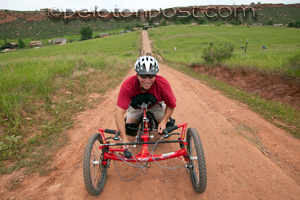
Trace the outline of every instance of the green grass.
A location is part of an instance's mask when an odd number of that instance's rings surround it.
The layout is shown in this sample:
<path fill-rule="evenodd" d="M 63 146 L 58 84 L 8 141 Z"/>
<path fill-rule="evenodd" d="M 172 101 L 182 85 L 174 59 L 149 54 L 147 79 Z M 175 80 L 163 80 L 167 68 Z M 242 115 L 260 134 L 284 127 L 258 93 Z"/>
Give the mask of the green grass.
<path fill-rule="evenodd" d="M 232 67 L 253 67 L 267 71 L 278 71 L 285 72 L 287 69 L 286 62 L 291 56 L 291 54 L 300 53 L 300 29 L 280 27 L 267 27 L 263 26 L 259 27 L 235 26 L 218 26 L 204 25 L 198 26 L 181 25 L 177 26 L 168 26 L 149 30 L 149 34 L 153 42 L 153 46 L 156 52 L 160 54 L 165 59 L 169 61 L 181 63 L 190 63 L 192 59 L 196 59 L 201 63 L 205 63 L 201 56 L 204 48 L 208 46 L 210 41 L 218 43 L 229 42 L 235 45 L 235 49 L 233 55 L 230 59 L 222 63 Z M 245 47 L 246 44 L 248 38 L 247 51 L 240 49 L 241 46 Z M 266 46 L 268 49 L 261 49 L 262 45 Z M 178 49 L 175 51 L 175 47 Z"/>
<path fill-rule="evenodd" d="M 134 33 L 126 34 L 62 45 L 45 47 L 37 49 L 25 50 L 0 54 L 0 156 L 0 173 L 10 173 L 15 170 L 25 167 L 25 172 L 30 173 L 38 170 L 42 175 L 54 168 L 49 162 L 56 151 L 68 143 L 68 137 L 65 131 L 73 125 L 72 117 L 76 112 L 91 108 L 93 104 L 101 101 L 101 98 L 88 104 L 87 93 L 103 93 L 109 88 L 114 87 L 120 83 L 120 77 L 124 76 L 133 65 L 138 53 L 137 48 L 140 48 L 141 38 L 141 32 Z"/>
<path fill-rule="evenodd" d="M 220 91 L 229 98 L 237 100 L 248 105 L 250 109 L 259 114 L 264 118 L 270 122 L 281 128 L 286 130 L 292 134 L 297 138 L 300 139 L 300 111 L 296 108 L 290 106 L 279 102 L 266 100 L 258 95 L 251 94 L 239 88 L 217 80 L 213 77 L 208 76 L 194 72 L 191 68 L 187 67 L 179 63 L 164 61 L 164 63 L 188 75 L 197 79 L 204 80 L 206 84 L 212 88 Z"/>
<path fill-rule="evenodd" d="M 131 32 L 133 33 L 122 34 L 108 37 L 104 38 L 99 38 L 85 41 L 70 43 L 63 45 L 52 45 L 45 48 L 33 49 L 28 49 L 20 50 L 12 52 L 0 53 L 0 64 L 3 60 L 19 58 L 38 57 L 47 57 L 51 56 L 72 54 L 83 53 L 90 53 L 96 51 L 104 52 L 116 55 L 126 54 L 130 51 L 135 50 L 137 46 L 136 39 L 139 32 Z"/>
<path fill-rule="evenodd" d="M 210 41 L 219 42 L 229 42 L 234 44 L 236 48 L 233 55 L 230 59 L 222 62 L 229 67 L 238 68 L 255 68 L 261 71 L 287 73 L 300 77 L 299 70 L 296 65 L 299 61 L 300 49 L 300 36 L 299 38 L 300 29 L 290 28 L 263 27 L 227 26 L 171 26 L 148 30 L 156 53 L 158 53 L 164 58 L 166 63 L 172 65 L 176 69 L 196 78 L 204 80 L 213 88 L 221 91 L 230 98 L 235 99 L 248 105 L 250 109 L 260 114 L 269 121 L 295 135 L 295 137 L 300 138 L 300 111 L 288 105 L 273 101 L 268 101 L 257 95 L 250 94 L 238 88 L 204 75 L 195 73 L 186 65 L 191 62 L 205 63 L 201 57 L 203 49 L 208 46 Z M 248 43 L 247 52 L 238 48 L 244 46 L 248 38 Z M 290 64 L 293 61 L 296 70 L 291 73 Z M 267 47 L 265 50 L 260 48 L 263 45 Z M 173 50 L 176 45 L 177 51 Z"/>

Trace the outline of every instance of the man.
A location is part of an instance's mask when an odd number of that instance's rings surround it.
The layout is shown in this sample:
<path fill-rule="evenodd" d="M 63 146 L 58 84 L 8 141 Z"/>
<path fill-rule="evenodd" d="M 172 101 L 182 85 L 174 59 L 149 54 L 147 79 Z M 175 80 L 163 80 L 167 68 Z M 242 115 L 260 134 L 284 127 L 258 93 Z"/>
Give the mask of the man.
<path fill-rule="evenodd" d="M 136 75 L 131 76 L 123 82 L 120 91 L 117 102 L 117 106 L 115 118 L 116 122 L 117 128 L 120 132 L 120 136 L 125 143 L 129 142 L 128 141 L 126 134 L 124 115 L 127 109 L 127 119 L 126 123 L 138 123 L 138 120 L 142 114 L 142 110 L 133 108 L 129 106 L 131 101 L 136 95 L 144 93 L 149 93 L 156 97 L 158 103 L 148 107 L 148 111 L 152 112 L 155 118 L 158 123 L 158 132 L 162 134 L 168 120 L 171 116 L 176 106 L 176 99 L 169 83 L 165 78 L 157 74 L 159 67 L 156 59 L 150 56 L 143 56 L 138 58 L 135 64 Z"/>

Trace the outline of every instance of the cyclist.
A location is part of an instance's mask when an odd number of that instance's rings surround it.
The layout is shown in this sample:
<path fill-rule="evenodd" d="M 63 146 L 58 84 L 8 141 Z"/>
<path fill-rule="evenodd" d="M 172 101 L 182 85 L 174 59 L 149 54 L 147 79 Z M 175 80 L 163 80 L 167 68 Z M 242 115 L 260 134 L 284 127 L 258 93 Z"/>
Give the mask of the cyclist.
<path fill-rule="evenodd" d="M 165 78 L 157 74 L 159 70 L 159 66 L 155 58 L 148 56 L 142 56 L 137 59 L 135 66 L 136 75 L 131 76 L 122 83 L 117 102 L 117 107 L 115 117 L 117 129 L 120 131 L 120 136 L 125 143 L 128 142 L 127 136 L 126 136 L 124 116 L 127 109 L 127 118 L 126 123 L 138 123 L 138 120 L 142 114 L 142 109 L 135 109 L 130 106 L 130 102 L 136 95 L 144 93 L 149 93 L 157 98 L 157 103 L 152 106 L 148 106 L 148 111 L 152 112 L 155 118 L 158 123 L 158 133 L 162 134 L 168 120 L 171 116 L 176 106 L 176 99 L 169 83 Z"/>

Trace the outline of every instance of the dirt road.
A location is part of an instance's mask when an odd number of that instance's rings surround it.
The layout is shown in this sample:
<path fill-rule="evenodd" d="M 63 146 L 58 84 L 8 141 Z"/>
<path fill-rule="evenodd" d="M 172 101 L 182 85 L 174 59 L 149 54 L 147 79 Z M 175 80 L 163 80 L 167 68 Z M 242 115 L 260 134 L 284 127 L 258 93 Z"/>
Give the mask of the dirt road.
<path fill-rule="evenodd" d="M 153 162 L 146 175 L 142 173 L 131 182 L 123 182 L 118 175 L 113 161 L 108 172 L 108 178 L 103 191 L 98 197 L 93 197 L 88 194 L 84 186 L 82 164 L 83 152 L 88 138 L 100 128 L 115 128 L 114 115 L 117 95 L 119 91 L 119 87 L 105 93 L 105 100 L 95 109 L 79 113 L 76 117 L 75 129 L 68 131 L 71 139 L 70 144 L 59 151 L 53 162 L 59 168 L 48 176 L 44 177 L 33 175 L 24 179 L 22 183 L 23 187 L 14 191 L 8 191 L 4 186 L 8 176 L 2 176 L 0 199 L 85 199 L 152 199 L 164 199 L 175 200 L 182 199 L 279 199 L 300 199 L 300 141 L 294 138 L 284 131 L 269 123 L 257 114 L 249 110 L 246 105 L 227 98 L 218 91 L 213 90 L 200 81 L 191 78 L 160 63 L 160 69 L 159 73 L 168 79 L 177 99 L 177 106 L 173 115 L 176 120 L 176 124 L 187 122 L 189 127 L 193 127 L 197 129 L 203 144 L 206 160 L 208 176 L 207 191 L 202 194 L 197 194 L 193 189 L 189 173 L 183 168 L 169 170 L 159 167 Z M 124 179 L 132 178 L 138 170 L 118 161 L 117 167 Z M 158 147 L 157 153 L 162 152 L 170 152 L 178 148 L 176 144 L 168 144 Z M 169 167 L 183 165 L 182 161 L 177 158 L 159 164 Z M 149 42 L 144 42 L 144 49 L 150 51 Z M 143 32 L 144 41 L 148 41 L 147 34 Z M 15 172 L 13 176 L 24 176 Z M 127 76 L 134 74 L 134 69 Z"/>

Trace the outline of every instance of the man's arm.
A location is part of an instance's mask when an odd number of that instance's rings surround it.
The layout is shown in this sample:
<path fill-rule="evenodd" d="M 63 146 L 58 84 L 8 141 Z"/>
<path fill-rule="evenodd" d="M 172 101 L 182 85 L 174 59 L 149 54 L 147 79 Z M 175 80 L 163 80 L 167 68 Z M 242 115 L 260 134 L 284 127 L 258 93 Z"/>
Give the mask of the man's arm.
<path fill-rule="evenodd" d="M 167 106 L 166 107 L 165 114 L 162 120 L 159 124 L 158 127 L 158 131 L 159 133 L 163 133 L 163 131 L 166 127 L 166 125 L 173 112 L 175 108 L 171 108 Z"/>
<path fill-rule="evenodd" d="M 127 111 L 123 109 L 118 106 L 117 107 L 115 117 L 116 125 L 119 132 L 120 130 L 120 136 L 122 140 L 126 143 L 129 142 L 126 135 L 125 127 L 125 123 L 124 116 L 126 112 Z"/>

